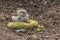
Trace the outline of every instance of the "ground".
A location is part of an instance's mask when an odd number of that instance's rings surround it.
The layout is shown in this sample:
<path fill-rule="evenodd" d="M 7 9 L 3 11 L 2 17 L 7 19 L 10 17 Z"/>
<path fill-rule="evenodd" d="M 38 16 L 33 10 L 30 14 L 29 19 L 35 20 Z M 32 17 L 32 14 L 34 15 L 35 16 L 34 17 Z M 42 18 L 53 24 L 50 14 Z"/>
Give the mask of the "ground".
<path fill-rule="evenodd" d="M 60 2 L 60 0 L 0 0 L 0 40 L 60 40 L 60 3 L 59 2 Z M 37 35 L 37 39 L 32 38 L 33 33 L 29 33 L 30 31 L 27 32 L 26 33 L 14 32 L 14 30 L 7 28 L 7 26 L 6 26 L 8 22 L 11 22 L 12 20 L 11 20 L 11 16 L 14 15 L 17 8 L 23 8 L 27 10 L 29 14 L 31 19 L 34 19 L 38 21 L 40 25 L 42 23 L 46 29 L 47 29 L 43 32 L 42 33 L 39 33 L 39 32 L 38 33 L 35 33 Z M 31 32 L 32 32 L 32 31 Z"/>

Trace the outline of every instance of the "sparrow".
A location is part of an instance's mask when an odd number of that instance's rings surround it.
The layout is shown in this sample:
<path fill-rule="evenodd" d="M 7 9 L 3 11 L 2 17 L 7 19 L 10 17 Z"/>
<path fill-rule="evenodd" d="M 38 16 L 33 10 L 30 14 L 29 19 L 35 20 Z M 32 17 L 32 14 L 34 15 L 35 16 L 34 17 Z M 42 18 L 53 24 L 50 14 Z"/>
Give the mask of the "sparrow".
<path fill-rule="evenodd" d="M 19 21 L 23 22 L 29 20 L 29 16 L 26 10 L 22 9 L 18 9 L 17 12 L 17 16 L 12 16 L 12 20 L 15 21 Z"/>

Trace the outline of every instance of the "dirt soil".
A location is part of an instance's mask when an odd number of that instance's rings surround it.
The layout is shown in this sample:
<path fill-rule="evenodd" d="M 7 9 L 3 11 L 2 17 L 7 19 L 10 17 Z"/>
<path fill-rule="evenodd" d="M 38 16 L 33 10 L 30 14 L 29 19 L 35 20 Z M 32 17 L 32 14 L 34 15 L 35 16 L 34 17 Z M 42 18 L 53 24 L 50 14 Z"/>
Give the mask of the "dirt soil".
<path fill-rule="evenodd" d="M 60 0 L 0 0 L 0 40 L 60 40 Z M 17 8 L 23 8 L 27 10 L 30 16 L 30 18 L 37 20 L 39 23 L 39 24 L 42 23 L 46 29 L 44 32 L 40 33 L 39 32 L 34 34 L 38 35 L 37 36 L 37 39 L 35 39 L 32 37 L 33 33 L 34 32 L 30 31 L 23 33 L 19 32 L 15 32 L 14 30 L 7 28 L 7 26 L 6 26 L 8 22 L 9 22 L 13 21 L 11 20 L 11 16 L 14 15 L 15 12 Z"/>

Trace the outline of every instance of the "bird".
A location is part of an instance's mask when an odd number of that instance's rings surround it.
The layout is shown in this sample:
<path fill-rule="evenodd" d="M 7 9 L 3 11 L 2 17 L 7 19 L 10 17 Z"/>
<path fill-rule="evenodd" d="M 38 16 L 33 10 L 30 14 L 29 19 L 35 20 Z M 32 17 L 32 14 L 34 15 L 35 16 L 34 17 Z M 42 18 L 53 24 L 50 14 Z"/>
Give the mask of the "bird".
<path fill-rule="evenodd" d="M 24 9 L 17 9 L 17 16 L 12 16 L 12 20 L 14 21 L 18 21 L 19 23 L 19 21 L 23 22 L 29 20 L 29 16 L 26 10 Z"/>

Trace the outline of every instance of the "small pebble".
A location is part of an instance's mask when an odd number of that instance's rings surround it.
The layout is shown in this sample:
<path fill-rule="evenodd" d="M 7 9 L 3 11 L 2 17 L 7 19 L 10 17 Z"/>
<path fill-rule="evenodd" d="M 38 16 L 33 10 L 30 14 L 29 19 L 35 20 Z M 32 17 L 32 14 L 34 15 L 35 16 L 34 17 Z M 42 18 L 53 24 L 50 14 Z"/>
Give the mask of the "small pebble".
<path fill-rule="evenodd" d="M 58 32 L 57 34 L 54 35 L 59 36 Z"/>
<path fill-rule="evenodd" d="M 47 38 L 49 38 L 49 36 L 44 36 Z"/>
<path fill-rule="evenodd" d="M 16 30 L 16 32 L 25 32 L 27 30 L 23 29 L 18 29 L 20 30 Z"/>

